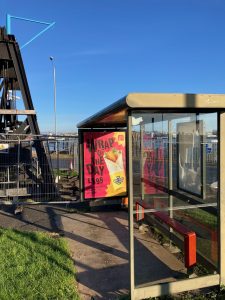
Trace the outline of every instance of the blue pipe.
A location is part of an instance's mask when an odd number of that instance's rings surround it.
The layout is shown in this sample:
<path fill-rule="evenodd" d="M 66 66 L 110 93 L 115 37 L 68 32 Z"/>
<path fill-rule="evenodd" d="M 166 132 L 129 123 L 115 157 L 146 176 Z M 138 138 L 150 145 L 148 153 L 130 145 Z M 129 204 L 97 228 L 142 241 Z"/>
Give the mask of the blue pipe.
<path fill-rule="evenodd" d="M 10 15 L 11 18 L 22 20 L 32 22 L 43 24 L 48 25 L 52 24 L 52 23 L 40 21 L 32 19 L 26 18 L 15 16 Z"/>
<path fill-rule="evenodd" d="M 49 27 L 48 25 L 47 27 L 37 34 L 27 42 L 23 45 L 19 48 L 22 49 L 29 44 L 34 40 L 41 35 L 46 31 L 51 28 L 51 27 L 55 25 L 55 22 L 51 23 L 50 23 Z"/>
<path fill-rule="evenodd" d="M 11 34 L 11 15 L 7 14 L 6 15 L 6 32 L 7 34 Z"/>
<path fill-rule="evenodd" d="M 29 44 L 38 37 L 53 26 L 55 25 L 55 22 L 52 22 L 52 23 L 40 21 L 27 18 L 20 17 L 14 16 L 7 14 L 6 17 L 6 30 L 7 34 L 11 34 L 11 18 L 27 21 L 41 24 L 48 25 L 48 26 L 37 34 L 27 42 L 19 48 L 22 49 Z"/>

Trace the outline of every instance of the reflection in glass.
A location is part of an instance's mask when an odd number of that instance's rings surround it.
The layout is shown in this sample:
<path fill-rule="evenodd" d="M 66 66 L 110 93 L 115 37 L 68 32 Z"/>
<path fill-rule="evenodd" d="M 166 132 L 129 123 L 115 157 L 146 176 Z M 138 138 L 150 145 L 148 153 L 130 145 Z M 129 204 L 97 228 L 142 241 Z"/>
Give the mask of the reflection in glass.
<path fill-rule="evenodd" d="M 177 124 L 178 154 L 178 186 L 179 188 L 197 195 L 202 195 L 202 184 L 203 177 L 201 165 L 202 165 L 202 151 L 203 143 L 201 139 L 203 135 L 202 122 L 186 122 Z"/>

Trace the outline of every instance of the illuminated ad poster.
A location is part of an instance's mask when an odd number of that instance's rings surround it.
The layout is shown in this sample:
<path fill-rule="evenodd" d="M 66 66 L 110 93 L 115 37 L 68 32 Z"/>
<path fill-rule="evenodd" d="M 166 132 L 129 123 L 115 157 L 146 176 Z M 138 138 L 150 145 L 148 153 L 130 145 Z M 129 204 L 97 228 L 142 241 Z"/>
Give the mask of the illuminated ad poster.
<path fill-rule="evenodd" d="M 126 160 L 125 137 L 125 132 L 116 132 L 83 132 L 84 142 L 84 199 L 110 197 L 126 195 Z"/>
<path fill-rule="evenodd" d="M 152 138 L 152 134 L 147 134 L 147 133 L 143 135 L 144 154 L 143 152 L 143 166 L 144 190 L 145 194 L 151 194 L 162 193 L 161 191 L 157 189 L 155 184 L 163 185 L 164 183 L 165 170 L 164 165 L 163 140 L 157 139 L 153 137 Z"/>

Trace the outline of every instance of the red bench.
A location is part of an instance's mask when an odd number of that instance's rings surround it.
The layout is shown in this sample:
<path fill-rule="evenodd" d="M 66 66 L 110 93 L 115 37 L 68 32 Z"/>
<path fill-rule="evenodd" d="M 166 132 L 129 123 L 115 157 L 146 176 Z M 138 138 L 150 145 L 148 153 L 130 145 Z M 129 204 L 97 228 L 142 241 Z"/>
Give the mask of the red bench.
<path fill-rule="evenodd" d="M 191 231 L 188 229 L 183 225 L 177 221 L 171 218 L 164 212 L 163 212 L 157 211 L 159 212 L 150 212 L 153 216 L 173 229 L 184 237 L 184 249 L 185 263 L 185 267 L 189 268 L 195 265 L 196 263 L 196 236 L 195 232 Z M 136 201 L 136 215 L 137 221 L 144 219 L 144 210 L 154 208 L 152 207 L 151 207 L 147 204 L 140 200 L 141 201 Z"/>

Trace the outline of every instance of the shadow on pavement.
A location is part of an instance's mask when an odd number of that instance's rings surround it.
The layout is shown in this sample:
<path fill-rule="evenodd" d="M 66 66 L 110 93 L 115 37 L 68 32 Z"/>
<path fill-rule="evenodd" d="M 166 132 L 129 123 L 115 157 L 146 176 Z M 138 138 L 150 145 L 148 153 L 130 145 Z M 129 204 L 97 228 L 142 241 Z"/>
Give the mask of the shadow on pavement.
<path fill-rule="evenodd" d="M 83 299 L 112 299 L 116 299 L 120 296 L 129 292 L 129 243 L 128 216 L 127 212 L 123 211 L 80 213 L 69 213 L 67 208 L 59 206 L 45 205 L 32 205 L 24 208 L 21 214 L 15 215 L 12 209 L 8 206 L 1 206 L 0 215 L 0 226 L 14 228 L 26 231 L 42 231 L 63 233 L 68 240 L 73 259 L 77 270 L 77 279 L 79 283 L 79 290 Z M 134 240 L 135 254 L 135 285 L 142 285 L 151 282 L 162 281 L 172 277 L 175 279 L 179 272 L 171 269 L 162 258 L 153 251 L 155 246 L 160 252 L 161 246 L 154 240 L 145 235 L 140 234 L 139 230 L 135 230 Z"/>

